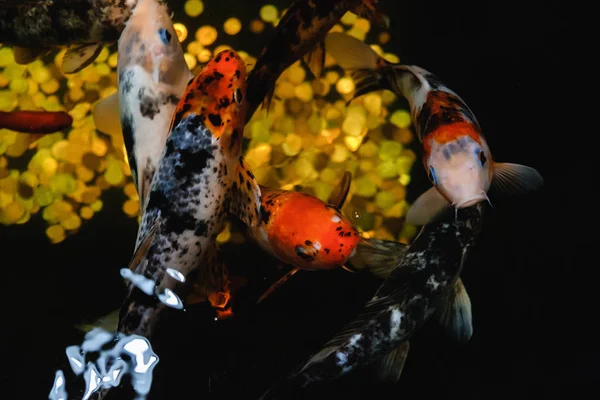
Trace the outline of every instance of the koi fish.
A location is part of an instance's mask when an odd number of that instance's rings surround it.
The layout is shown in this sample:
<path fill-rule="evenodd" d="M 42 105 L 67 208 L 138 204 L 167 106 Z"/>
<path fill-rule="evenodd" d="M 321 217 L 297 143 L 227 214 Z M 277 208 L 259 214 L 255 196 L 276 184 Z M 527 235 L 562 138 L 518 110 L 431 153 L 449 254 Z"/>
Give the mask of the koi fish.
<path fill-rule="evenodd" d="M 161 4 L 156 0 L 139 0 L 118 41 L 118 92 L 98 102 L 94 108 L 93 115 L 97 129 L 108 134 L 120 134 L 121 127 L 132 176 L 138 192 L 142 211 L 152 178 L 158 166 L 177 104 L 193 76 L 186 64 L 183 51 L 179 42 L 166 6 Z"/>
<path fill-rule="evenodd" d="M 23 133 L 40 134 L 52 133 L 66 129 L 72 125 L 73 119 L 68 113 L 61 111 L 56 112 L 46 111 L 20 111 L 6 112 L 0 110 L 0 129 L 4 128 Z"/>
<path fill-rule="evenodd" d="M 260 186 L 262 198 L 261 205 L 261 222 L 248 230 L 250 237 L 265 251 L 286 264 L 291 264 L 294 268 L 273 284 L 259 299 L 258 304 L 300 270 L 326 270 L 340 267 L 348 269 L 345 265 L 349 258 L 355 253 L 357 244 L 362 240 L 356 228 L 348 218 L 341 213 L 341 208 L 348 194 L 351 181 L 351 174 L 346 172 L 337 188 L 326 202 L 308 194 L 298 191 L 290 191 Z"/>
<path fill-rule="evenodd" d="M 411 224 L 424 225 L 451 204 L 457 209 L 470 206 L 481 201 L 488 200 L 487 192 L 491 187 L 506 195 L 523 194 L 537 189 L 543 185 L 543 177 L 533 168 L 519 164 L 495 162 L 474 113 L 456 93 L 447 87 L 433 74 L 417 66 L 388 63 L 366 44 L 348 35 L 334 32 L 326 37 L 327 49 L 342 67 L 352 72 L 356 87 L 353 98 L 377 90 L 388 89 L 408 99 L 416 132 L 423 149 L 422 159 L 430 181 L 434 186 L 419 197 L 409 209 L 406 219 Z"/>
<path fill-rule="evenodd" d="M 5 45 L 15 46 L 14 53 L 15 61 L 19 64 L 28 64 L 38 57 L 45 55 L 52 49 L 59 46 L 69 46 L 62 62 L 61 69 L 65 74 L 75 73 L 92 63 L 97 57 L 105 44 L 113 43 L 117 41 L 136 5 L 138 0 L 59 0 L 47 1 L 8 0 L 0 2 L 0 41 Z"/>
<path fill-rule="evenodd" d="M 446 334 L 460 344 L 465 344 L 471 339 L 473 332 L 471 305 L 470 298 L 460 277 L 458 277 L 453 287 L 448 289 L 443 296 L 440 306 L 436 314 L 436 318 Z M 391 240 L 382 240 L 370 239 L 368 247 L 360 242 L 356 249 L 356 254 L 349 260 L 349 264 L 356 269 L 369 271 L 379 278 L 386 280 L 394 270 L 402 265 L 402 261 L 405 257 L 409 248 L 406 244 Z M 406 340 L 374 366 L 380 381 L 393 383 L 399 381 L 409 350 L 409 341 Z"/>
<path fill-rule="evenodd" d="M 310 385 L 333 380 L 359 367 L 373 365 L 377 362 L 387 363 L 391 357 L 405 357 L 407 352 L 397 351 L 400 345 L 408 349 L 406 342 L 438 311 L 449 291 L 453 290 L 469 253 L 480 233 L 485 203 L 479 202 L 474 205 L 457 209 L 456 214 L 446 211 L 439 218 L 424 226 L 407 250 L 406 254 L 398 267 L 394 269 L 365 307 L 362 313 L 344 328 L 305 363 L 303 367 L 275 385 L 260 398 L 264 400 L 290 398 L 301 389 Z"/>
<path fill-rule="evenodd" d="M 256 109 L 263 103 L 265 108 L 268 109 L 274 95 L 275 83 L 283 71 L 297 61 L 303 59 L 313 74 L 318 78 L 324 66 L 325 54 L 323 41 L 327 33 L 341 18 L 348 10 L 374 21 L 380 25 L 387 25 L 387 19 L 376 11 L 375 7 L 379 0 L 332 0 L 328 1 L 306 0 L 296 0 L 288 9 L 279 22 L 271 42 L 265 47 L 249 75 L 248 92 L 248 101 L 249 105 L 247 120 L 251 119 Z"/>
<path fill-rule="evenodd" d="M 232 210 L 246 225 L 251 226 L 258 222 L 260 213 L 260 190 L 251 172 L 240 155 L 246 108 L 245 102 L 246 78 L 244 62 L 235 51 L 225 50 L 216 55 L 190 83 L 180 101 L 173 117 L 170 131 L 157 170 L 152 179 L 143 214 L 134 253 L 129 270 L 121 269 L 122 275 L 130 280 L 127 296 L 121 310 L 118 330 L 123 333 L 150 336 L 161 312 L 166 306 L 181 309 L 183 304 L 176 292 L 180 283 L 195 275 L 200 277 L 210 294 L 225 290 L 227 277 L 216 251 L 215 240 L 222 228 L 225 213 Z"/>

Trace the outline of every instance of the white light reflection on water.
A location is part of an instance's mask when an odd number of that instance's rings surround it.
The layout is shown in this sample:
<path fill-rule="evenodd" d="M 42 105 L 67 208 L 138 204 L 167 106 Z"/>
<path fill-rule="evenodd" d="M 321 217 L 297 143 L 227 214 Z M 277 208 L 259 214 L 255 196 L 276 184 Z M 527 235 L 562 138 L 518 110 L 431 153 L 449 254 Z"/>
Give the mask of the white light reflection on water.
<path fill-rule="evenodd" d="M 166 271 L 170 276 L 182 283 L 186 281 L 185 276 L 180 272 L 179 271 L 172 268 L 167 268 Z"/>
<path fill-rule="evenodd" d="M 67 400 L 68 396 L 66 391 L 65 384 L 64 374 L 63 374 L 62 370 L 58 370 L 55 375 L 53 386 L 49 394 L 49 400 Z"/>
<path fill-rule="evenodd" d="M 127 268 L 123 268 L 119 271 L 122 277 L 129 280 L 144 293 L 150 296 L 154 295 L 155 286 L 155 282 L 152 280 L 147 278 L 140 274 L 136 274 Z"/>
<path fill-rule="evenodd" d="M 126 268 L 120 269 L 120 272 L 122 277 L 129 280 L 144 293 L 152 297 L 155 293 L 156 286 L 154 281 L 139 274 L 134 273 Z M 174 292 L 166 288 L 164 292 L 157 295 L 158 299 L 167 306 L 177 309 L 183 309 L 183 302 Z M 167 268 L 167 273 L 175 279 L 181 282 L 185 282 L 185 277 L 180 272 L 170 268 Z"/>
<path fill-rule="evenodd" d="M 121 333 L 111 334 L 100 328 L 96 328 L 86 334 L 82 346 L 70 346 L 65 350 L 73 372 L 77 375 L 83 374 L 86 385 L 82 400 L 87 400 L 98 390 L 118 386 L 123 376 L 128 372 L 131 376 L 131 382 L 138 400 L 144 400 L 151 389 L 153 370 L 159 360 L 158 356 L 153 352 L 150 342 L 144 337 L 137 335 L 125 335 Z M 49 400 L 67 400 L 64 376 L 60 369 L 56 374 L 55 382 L 49 396 Z M 88 352 L 99 353 L 96 362 L 89 362 L 83 367 Z M 112 346 L 107 348 L 110 342 L 114 342 Z"/>
<path fill-rule="evenodd" d="M 158 295 L 159 300 L 170 307 L 177 309 L 183 309 L 183 303 L 181 299 L 173 292 L 169 289 L 165 289 L 164 293 Z"/>

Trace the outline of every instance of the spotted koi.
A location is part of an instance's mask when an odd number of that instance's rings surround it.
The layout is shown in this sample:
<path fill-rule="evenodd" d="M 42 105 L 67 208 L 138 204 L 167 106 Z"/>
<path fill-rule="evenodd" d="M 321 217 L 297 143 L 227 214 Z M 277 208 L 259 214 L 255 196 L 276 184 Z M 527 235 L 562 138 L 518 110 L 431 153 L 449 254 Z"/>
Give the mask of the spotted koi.
<path fill-rule="evenodd" d="M 170 303 L 162 300 L 167 296 L 173 297 L 178 291 L 179 283 L 191 279 L 202 282 L 208 295 L 227 291 L 227 272 L 216 250 L 215 241 L 222 228 L 225 215 L 233 210 L 240 219 L 250 226 L 258 222 L 260 210 L 260 190 L 251 172 L 240 155 L 246 108 L 245 100 L 246 84 L 245 64 L 233 49 L 218 53 L 191 82 L 179 102 L 171 123 L 171 128 L 156 172 L 153 177 L 142 218 L 134 255 L 130 268 L 138 276 L 151 280 L 155 285 L 149 298 L 138 286 L 130 283 L 127 297 L 121 309 L 118 331 L 150 337 L 161 311 Z M 174 308 L 182 308 L 183 304 L 177 295 Z"/>

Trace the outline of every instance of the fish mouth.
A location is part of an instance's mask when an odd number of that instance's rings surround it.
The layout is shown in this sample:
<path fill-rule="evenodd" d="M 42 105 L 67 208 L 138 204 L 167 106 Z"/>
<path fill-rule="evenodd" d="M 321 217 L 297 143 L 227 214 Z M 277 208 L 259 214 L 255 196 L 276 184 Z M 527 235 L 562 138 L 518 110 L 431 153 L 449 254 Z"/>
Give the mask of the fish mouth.
<path fill-rule="evenodd" d="M 485 192 L 482 193 L 477 195 L 476 195 L 458 203 L 454 204 L 455 208 L 462 208 L 469 207 L 478 203 L 485 200 L 489 200 Z"/>

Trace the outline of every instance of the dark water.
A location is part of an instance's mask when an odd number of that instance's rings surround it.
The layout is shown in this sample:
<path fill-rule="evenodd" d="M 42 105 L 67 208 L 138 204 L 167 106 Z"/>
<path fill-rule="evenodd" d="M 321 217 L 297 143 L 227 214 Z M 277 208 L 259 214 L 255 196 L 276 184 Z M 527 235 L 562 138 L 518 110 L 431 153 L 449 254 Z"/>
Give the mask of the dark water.
<path fill-rule="evenodd" d="M 536 168 L 545 179 L 545 187 L 537 193 L 518 199 L 491 198 L 495 207 L 487 216 L 484 232 L 462 275 L 472 300 L 475 334 L 469 344 L 462 347 L 445 338 L 433 322 L 415 336 L 403 375 L 397 386 L 376 385 L 365 370 L 306 394 L 307 399 L 342 397 L 353 399 L 387 396 L 406 399 L 439 397 L 460 399 L 521 398 L 570 398 L 597 380 L 597 344 L 595 287 L 597 262 L 590 255 L 595 226 L 589 222 L 596 211 L 593 193 L 593 148 L 587 149 L 592 123 L 584 130 L 577 129 L 585 100 L 574 91 L 585 88 L 587 76 L 575 44 L 585 40 L 573 31 L 579 21 L 571 16 L 566 2 L 454 2 L 381 0 L 392 21 L 392 35 L 397 53 L 406 64 L 417 64 L 437 74 L 447 85 L 461 95 L 477 115 L 496 160 L 522 163 Z M 154 349 L 160 356 L 151 398 L 220 398 L 255 399 L 273 382 L 301 363 L 359 310 L 379 285 L 374 278 L 337 271 L 318 273 L 299 273 L 259 308 L 252 308 L 252 302 L 278 273 L 272 261 L 250 245 L 223 249 L 235 270 L 256 278 L 239 294 L 237 319 L 211 323 L 212 313 L 200 306 L 168 314 Z M 0 243 L 4 318 L 1 325 L 2 383 L 6 391 L 20 393 L 19 398 L 46 398 L 57 368 L 66 371 L 68 392 L 75 389 L 64 352 L 66 346 L 81 343 L 82 335 L 73 326 L 86 318 L 93 319 L 119 307 L 124 290 L 118 270 L 129 263 L 138 226 L 121 211 L 122 193 L 105 194 L 102 216 L 84 224 L 80 232 L 58 245 L 49 244 L 38 216 L 24 226 L 0 227 Z M 262 2 L 240 1 L 240 9 L 210 4 L 211 13 L 223 12 L 216 20 L 246 12 L 255 17 Z M 424 171 L 415 164 L 409 195 L 410 201 L 429 186 Z M 257 55 L 260 45 L 256 44 L 247 50 Z M 273 1 L 281 7 L 289 2 Z"/>

